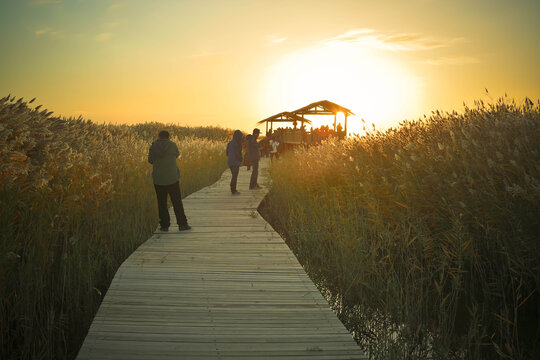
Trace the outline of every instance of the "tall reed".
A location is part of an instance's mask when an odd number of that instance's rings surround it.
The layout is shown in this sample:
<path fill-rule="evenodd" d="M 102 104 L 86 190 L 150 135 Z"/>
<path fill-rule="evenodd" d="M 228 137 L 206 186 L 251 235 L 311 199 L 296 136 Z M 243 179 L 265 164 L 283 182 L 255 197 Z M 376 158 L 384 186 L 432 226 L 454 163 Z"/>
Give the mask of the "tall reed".
<path fill-rule="evenodd" d="M 147 163 L 147 152 L 151 141 L 162 128 L 168 128 L 179 146 L 182 193 L 186 195 L 217 180 L 226 167 L 225 142 L 219 140 L 228 129 L 184 128 L 156 123 L 132 126 L 98 125 L 88 120 L 52 117 L 50 112 L 31 106 L 22 99 L 7 97 L 0 99 L 0 359 L 51 359 L 74 358 L 85 336 L 91 321 L 119 265 L 143 242 L 150 237 L 158 222 L 156 201 L 150 173 L 151 165 Z"/>
<path fill-rule="evenodd" d="M 493 104 L 476 103 L 474 108 L 466 108 L 463 114 L 435 112 L 423 121 L 402 122 L 399 127 L 384 132 L 372 131 L 365 136 L 343 141 L 329 141 L 320 146 L 302 149 L 273 163 L 271 170 L 273 185 L 265 204 L 266 214 L 274 225 L 283 231 L 289 244 L 314 280 L 327 295 L 340 317 L 373 359 L 527 359 L 540 358 L 540 118 L 540 106 L 527 99 L 524 104 L 516 104 L 513 100 L 502 99 Z"/>

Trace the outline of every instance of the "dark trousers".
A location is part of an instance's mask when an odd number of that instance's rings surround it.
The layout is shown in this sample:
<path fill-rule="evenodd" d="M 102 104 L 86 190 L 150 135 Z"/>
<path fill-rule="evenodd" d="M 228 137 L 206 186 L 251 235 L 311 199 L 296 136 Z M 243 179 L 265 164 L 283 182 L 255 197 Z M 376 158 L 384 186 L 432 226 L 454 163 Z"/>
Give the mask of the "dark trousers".
<path fill-rule="evenodd" d="M 231 169 L 232 176 L 231 180 L 230 185 L 231 192 L 236 192 L 237 180 L 239 172 L 239 166 L 230 166 L 230 171 Z"/>
<path fill-rule="evenodd" d="M 251 176 L 250 181 L 250 189 L 254 188 L 257 184 L 258 175 L 259 161 L 260 160 L 256 160 L 251 162 L 251 166 L 253 167 Z"/>
<path fill-rule="evenodd" d="M 170 196 L 174 211 L 176 216 L 177 223 L 180 227 L 187 224 L 187 219 L 185 215 L 180 192 L 179 182 L 175 183 L 170 185 L 158 185 L 154 184 L 155 189 L 157 197 L 158 205 L 158 210 L 160 222 L 160 226 L 166 228 L 170 227 L 170 216 L 168 211 L 167 202 L 167 196 Z"/>

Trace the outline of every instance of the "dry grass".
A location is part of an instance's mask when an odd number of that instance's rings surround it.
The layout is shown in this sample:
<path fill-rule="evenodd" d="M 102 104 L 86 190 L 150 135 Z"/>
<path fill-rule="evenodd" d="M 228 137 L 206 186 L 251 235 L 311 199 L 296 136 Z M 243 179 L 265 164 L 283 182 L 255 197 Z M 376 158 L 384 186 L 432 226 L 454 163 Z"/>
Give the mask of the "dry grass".
<path fill-rule="evenodd" d="M 520 106 L 507 99 L 488 105 L 479 102 L 462 114 L 436 112 L 423 121 L 405 122 L 385 133 L 374 131 L 363 137 L 299 150 L 293 155 L 274 163 L 272 167 L 273 188 L 266 203 L 273 222 L 284 231 L 289 243 L 316 283 L 323 289 L 345 323 L 374 359 L 491 359 L 495 358 L 522 359 L 540 358 L 540 149 L 540 106 L 529 101 Z"/>
<path fill-rule="evenodd" d="M 82 342 L 90 323 L 117 268 L 135 248 L 149 237 L 157 224 L 157 208 L 151 177 L 151 165 L 147 163 L 147 152 L 151 141 L 164 126 L 168 129 L 179 146 L 182 193 L 186 195 L 217 180 L 226 166 L 224 137 L 231 131 L 214 128 L 188 128 L 154 123 L 131 126 L 99 125 L 87 120 L 52 117 L 49 111 L 31 107 L 21 99 L 5 98 L 0 101 L 0 252 L 0 359 L 46 359 L 73 358 Z"/>

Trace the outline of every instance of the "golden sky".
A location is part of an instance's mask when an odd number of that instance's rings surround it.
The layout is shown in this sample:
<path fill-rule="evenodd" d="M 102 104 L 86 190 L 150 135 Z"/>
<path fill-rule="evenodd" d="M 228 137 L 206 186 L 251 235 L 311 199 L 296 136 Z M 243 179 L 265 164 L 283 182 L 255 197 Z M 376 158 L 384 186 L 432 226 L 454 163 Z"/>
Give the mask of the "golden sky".
<path fill-rule="evenodd" d="M 10 93 L 18 97 L 37 98 L 37 102 L 63 116 L 82 116 L 98 122 L 131 123 L 150 121 L 170 122 L 185 125 L 212 125 L 249 130 L 260 120 L 283 111 L 290 111 L 324 98 L 351 109 L 357 116 L 350 119 L 349 128 L 354 131 L 361 117 L 383 129 L 406 119 L 415 119 L 436 109 L 462 111 L 464 102 L 471 106 L 474 100 L 489 101 L 505 94 L 517 99 L 540 99 L 540 1 L 536 0 L 409 0 L 381 1 L 254 0 L 0 0 L 1 55 L 0 60 L 0 98 Z M 316 119 L 331 124 L 331 119 Z"/>

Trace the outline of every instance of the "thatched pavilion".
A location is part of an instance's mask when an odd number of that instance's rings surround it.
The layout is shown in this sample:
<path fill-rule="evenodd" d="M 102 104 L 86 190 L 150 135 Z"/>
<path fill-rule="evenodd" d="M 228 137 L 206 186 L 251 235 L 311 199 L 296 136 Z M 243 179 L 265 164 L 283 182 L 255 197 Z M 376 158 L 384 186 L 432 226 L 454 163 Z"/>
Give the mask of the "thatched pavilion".
<path fill-rule="evenodd" d="M 341 112 L 345 115 L 344 127 L 344 131 L 347 135 L 347 117 L 350 115 L 354 115 L 351 110 L 341 106 L 337 104 L 327 100 L 322 100 L 308 105 L 291 112 L 294 114 L 302 117 L 302 118 L 306 115 L 334 115 L 334 120 L 333 127 L 336 132 L 336 125 L 337 113 Z"/>
<path fill-rule="evenodd" d="M 300 128 L 303 128 L 304 123 L 311 124 L 312 122 L 308 119 L 306 119 L 291 112 L 283 112 L 265 119 L 256 123 L 259 124 L 266 123 L 266 133 L 268 133 L 270 123 L 270 132 L 272 132 L 273 127 L 273 123 L 278 123 L 283 122 L 296 124 L 300 123 Z"/>
<path fill-rule="evenodd" d="M 344 133 L 347 134 L 347 117 L 354 114 L 351 110 L 327 100 L 324 100 L 315 102 L 291 112 L 283 112 L 257 122 L 258 125 L 266 123 L 266 132 L 268 133 L 270 123 L 270 132 L 273 128 L 273 123 L 285 122 L 290 123 L 301 123 L 300 128 L 302 128 L 305 123 L 311 124 L 310 120 L 303 117 L 306 115 L 334 115 L 333 129 L 336 131 L 336 127 L 337 113 L 343 113 L 345 117 L 344 126 Z"/>
<path fill-rule="evenodd" d="M 336 133 L 336 126 L 337 114 L 341 112 L 345 115 L 344 127 L 344 131 L 337 132 L 337 135 L 341 138 L 347 135 L 347 116 L 354 115 L 351 110 L 334 103 L 327 100 L 323 100 L 308 105 L 291 112 L 283 112 L 257 122 L 258 125 L 266 123 L 266 134 L 272 133 L 274 123 L 286 123 L 293 124 L 294 128 L 281 129 L 279 136 L 284 145 L 293 146 L 320 142 L 322 134 L 318 131 L 314 132 L 305 131 L 304 124 L 312 124 L 311 120 L 305 118 L 305 115 L 334 115 L 334 123 L 333 125 L 334 133 Z M 296 127 L 300 124 L 299 128 Z"/>

